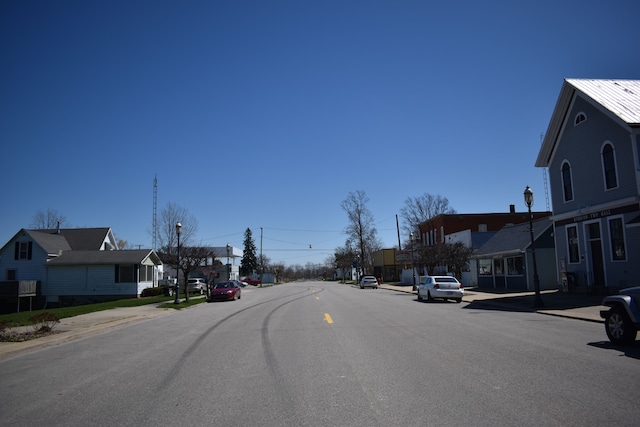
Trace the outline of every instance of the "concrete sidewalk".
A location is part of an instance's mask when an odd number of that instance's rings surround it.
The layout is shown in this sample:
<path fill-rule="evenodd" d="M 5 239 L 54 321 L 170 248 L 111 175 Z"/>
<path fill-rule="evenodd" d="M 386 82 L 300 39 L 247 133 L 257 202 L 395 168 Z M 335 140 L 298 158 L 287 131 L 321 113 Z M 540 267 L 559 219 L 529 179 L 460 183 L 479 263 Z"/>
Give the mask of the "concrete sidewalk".
<path fill-rule="evenodd" d="M 134 322 L 150 319 L 177 312 L 173 309 L 164 309 L 158 308 L 159 303 L 134 307 L 118 308 L 100 311 L 62 319 L 59 324 L 54 327 L 54 334 L 22 342 L 0 342 L 0 360 L 6 359 L 48 347 L 57 345 L 88 336 L 102 333 L 114 328 Z M 16 328 L 18 331 L 30 330 L 30 326 Z"/>
<path fill-rule="evenodd" d="M 533 307 L 535 292 L 511 292 L 488 290 L 482 290 L 474 288 L 465 289 L 463 301 L 468 303 L 467 308 L 491 309 L 507 311 L 517 311 L 536 312 L 540 314 L 570 318 L 601 323 L 604 321 L 600 316 L 600 311 L 608 308 L 600 304 L 604 296 L 576 294 L 566 294 L 556 290 L 541 291 L 541 298 L 544 304 L 543 308 L 537 309 Z M 411 285 L 403 286 L 380 284 L 381 288 L 412 294 L 416 294 Z"/>

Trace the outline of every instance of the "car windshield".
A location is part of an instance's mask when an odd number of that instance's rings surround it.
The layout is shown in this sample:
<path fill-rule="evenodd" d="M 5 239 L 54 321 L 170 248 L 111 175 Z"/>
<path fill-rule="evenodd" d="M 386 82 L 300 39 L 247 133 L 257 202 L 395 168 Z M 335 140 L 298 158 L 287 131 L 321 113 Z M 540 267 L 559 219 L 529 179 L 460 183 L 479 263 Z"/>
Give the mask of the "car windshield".
<path fill-rule="evenodd" d="M 215 289 L 226 289 L 234 287 L 232 283 L 225 282 L 223 283 L 218 283 L 215 287 Z"/>

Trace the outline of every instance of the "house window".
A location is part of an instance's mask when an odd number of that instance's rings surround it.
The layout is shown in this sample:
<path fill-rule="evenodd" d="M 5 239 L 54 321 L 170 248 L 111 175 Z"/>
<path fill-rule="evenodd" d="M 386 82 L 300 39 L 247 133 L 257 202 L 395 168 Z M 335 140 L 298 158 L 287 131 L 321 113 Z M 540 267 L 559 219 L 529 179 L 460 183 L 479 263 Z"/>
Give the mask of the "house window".
<path fill-rule="evenodd" d="M 569 226 L 566 228 L 567 236 L 567 240 L 569 259 L 569 263 L 580 263 L 579 248 L 578 235 L 577 230 L 577 226 L 573 226 Z"/>
<path fill-rule="evenodd" d="M 623 222 L 621 217 L 609 219 L 609 224 L 611 244 L 612 258 L 615 261 L 622 261 L 626 260 L 626 250 L 623 227 Z"/>
<path fill-rule="evenodd" d="M 566 160 L 562 165 L 562 177 L 563 189 L 564 201 L 567 202 L 573 200 L 572 177 L 570 164 Z"/>
<path fill-rule="evenodd" d="M 135 283 L 135 265 L 116 265 L 116 274 L 115 279 L 116 283 Z"/>
<path fill-rule="evenodd" d="M 479 273 L 479 275 L 487 276 L 491 276 L 492 274 L 492 260 L 488 259 L 480 259 L 478 263 Z"/>
<path fill-rule="evenodd" d="M 142 265 L 140 268 L 140 282 L 148 282 L 153 281 L 153 266 L 148 266 Z"/>
<path fill-rule="evenodd" d="M 611 143 L 606 143 L 602 150 L 602 160 L 605 182 L 605 189 L 607 190 L 618 187 L 617 180 L 617 176 L 615 156 L 615 152 L 613 147 Z"/>
<path fill-rule="evenodd" d="M 515 257 L 511 257 L 507 258 L 507 274 L 510 276 L 519 276 L 523 275 L 524 271 L 523 262 L 523 256 L 517 256 Z"/>
<path fill-rule="evenodd" d="M 587 120 L 586 114 L 582 112 L 579 112 L 575 117 L 574 122 L 574 126 L 576 126 Z"/>
<path fill-rule="evenodd" d="M 14 257 L 15 260 L 28 260 L 32 259 L 32 242 L 15 242 Z"/>
<path fill-rule="evenodd" d="M 6 272 L 6 280 L 9 281 L 15 281 L 17 276 L 16 271 L 15 269 L 8 269 Z"/>

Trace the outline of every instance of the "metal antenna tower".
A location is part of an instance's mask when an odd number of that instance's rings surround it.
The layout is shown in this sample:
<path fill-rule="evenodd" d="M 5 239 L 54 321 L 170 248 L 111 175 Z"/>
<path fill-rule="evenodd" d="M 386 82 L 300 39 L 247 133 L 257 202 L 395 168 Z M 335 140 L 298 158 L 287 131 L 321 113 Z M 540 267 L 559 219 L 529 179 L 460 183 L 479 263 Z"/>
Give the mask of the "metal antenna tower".
<path fill-rule="evenodd" d="M 152 229 L 153 235 L 152 238 L 152 249 L 155 250 L 157 249 L 157 173 L 154 178 L 153 189 L 153 206 Z"/>
<path fill-rule="evenodd" d="M 546 167 L 542 167 L 543 175 L 543 179 L 545 195 L 546 207 L 546 211 L 551 211 L 550 207 L 550 203 L 548 185 Z M 540 136 L 541 146 L 544 140 L 544 133 L 541 133 Z"/>

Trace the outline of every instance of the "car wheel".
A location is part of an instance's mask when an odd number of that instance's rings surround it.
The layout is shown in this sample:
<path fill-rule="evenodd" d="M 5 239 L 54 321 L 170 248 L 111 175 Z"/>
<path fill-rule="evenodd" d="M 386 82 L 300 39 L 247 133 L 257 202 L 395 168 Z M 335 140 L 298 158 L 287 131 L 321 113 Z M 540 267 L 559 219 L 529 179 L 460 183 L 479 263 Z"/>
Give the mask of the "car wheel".
<path fill-rule="evenodd" d="M 417 300 L 421 302 L 423 301 L 423 299 L 418 290 L 417 295 Z"/>
<path fill-rule="evenodd" d="M 428 290 L 427 297 L 427 301 L 431 302 L 433 301 L 433 297 L 432 299 L 430 292 Z"/>
<path fill-rule="evenodd" d="M 361 284 L 360 289 L 364 289 L 364 285 L 363 287 Z"/>
<path fill-rule="evenodd" d="M 457 303 L 461 303 L 462 299 L 461 298 L 459 299 L 455 299 L 456 304 Z"/>
<path fill-rule="evenodd" d="M 609 339 L 613 344 L 622 345 L 632 343 L 636 337 L 637 331 L 625 311 L 619 307 L 614 307 L 608 311 L 605 317 L 605 327 L 606 333 Z"/>
<path fill-rule="evenodd" d="M 241 293 L 238 294 L 238 299 L 241 299 Z"/>

